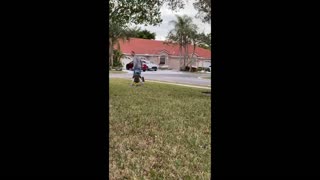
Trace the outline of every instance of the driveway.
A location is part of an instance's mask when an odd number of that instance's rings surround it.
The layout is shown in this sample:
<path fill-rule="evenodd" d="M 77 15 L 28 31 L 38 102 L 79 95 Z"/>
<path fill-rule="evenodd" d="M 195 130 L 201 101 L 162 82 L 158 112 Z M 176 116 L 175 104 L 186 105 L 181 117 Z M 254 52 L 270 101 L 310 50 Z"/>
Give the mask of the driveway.
<path fill-rule="evenodd" d="M 167 82 L 195 85 L 204 86 L 211 86 L 211 79 L 201 79 L 204 78 L 209 78 L 211 77 L 211 73 L 193 73 L 176 71 L 168 70 L 159 70 L 157 71 L 150 71 L 142 72 L 142 77 L 143 75 L 147 83 L 148 80 L 162 81 Z M 133 72 L 131 71 L 123 70 L 128 72 L 129 73 L 121 74 L 114 74 L 110 73 L 108 78 L 121 78 L 130 79 L 132 78 L 132 74 Z"/>

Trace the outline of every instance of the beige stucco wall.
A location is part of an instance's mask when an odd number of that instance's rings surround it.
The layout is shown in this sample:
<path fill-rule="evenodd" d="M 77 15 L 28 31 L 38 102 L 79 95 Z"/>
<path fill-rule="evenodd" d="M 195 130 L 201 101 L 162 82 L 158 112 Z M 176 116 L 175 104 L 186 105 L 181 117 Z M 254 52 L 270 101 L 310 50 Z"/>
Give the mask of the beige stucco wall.
<path fill-rule="evenodd" d="M 204 67 L 202 66 L 207 67 L 208 67 L 208 63 L 204 63 L 207 61 L 211 61 L 210 62 L 212 61 L 209 59 L 202 59 L 198 61 L 198 67 Z"/>
<path fill-rule="evenodd" d="M 153 56 L 149 56 L 147 57 L 146 57 L 149 61 L 153 63 L 158 65 L 159 64 L 159 60 L 158 57 Z"/>
<path fill-rule="evenodd" d="M 130 55 L 126 55 L 125 57 L 121 58 L 121 61 L 125 69 L 126 64 L 132 61 L 132 56 Z M 148 56 L 138 55 L 140 57 L 144 57 L 151 62 L 157 64 L 159 64 L 158 60 L 159 61 L 157 57 L 152 56 Z"/>
<path fill-rule="evenodd" d="M 180 58 L 178 57 L 170 57 L 169 55 L 168 65 L 170 69 L 179 70 L 180 68 Z"/>
<path fill-rule="evenodd" d="M 161 55 L 165 55 L 167 58 L 166 59 L 166 63 L 164 66 L 169 68 L 170 69 L 179 70 L 180 68 L 180 58 L 175 56 L 167 56 L 167 54 L 162 53 Z M 143 55 L 139 55 L 137 56 L 144 57 L 151 62 L 158 65 L 160 64 L 160 55 L 145 56 Z M 203 61 L 207 61 L 211 59 L 205 59 L 199 58 L 196 63 L 193 63 L 193 66 L 200 67 L 202 67 Z M 127 58 L 122 58 L 122 61 L 125 69 L 125 65 L 131 61 L 132 60 L 130 55 L 127 55 Z"/>

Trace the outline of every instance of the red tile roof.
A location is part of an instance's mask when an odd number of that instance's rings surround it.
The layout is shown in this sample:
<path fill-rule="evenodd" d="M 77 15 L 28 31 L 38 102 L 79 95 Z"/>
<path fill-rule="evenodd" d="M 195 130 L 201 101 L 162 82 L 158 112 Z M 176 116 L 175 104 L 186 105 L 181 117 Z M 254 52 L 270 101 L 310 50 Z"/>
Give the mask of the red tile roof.
<path fill-rule="evenodd" d="M 167 51 L 169 55 L 179 56 L 179 46 L 177 45 L 171 45 L 173 44 L 168 45 L 164 44 L 164 41 L 135 38 L 130 38 L 129 42 L 128 40 L 127 40 L 123 42 L 123 40 L 119 40 L 121 52 L 130 54 L 132 52 L 130 51 L 135 51 L 136 54 L 158 54 L 162 51 Z M 203 48 L 197 47 L 195 51 L 196 54 L 200 57 L 206 58 L 210 58 L 211 60 L 211 51 Z M 193 47 L 190 45 L 188 50 L 191 54 L 193 51 Z M 115 44 L 115 48 L 117 47 Z"/>

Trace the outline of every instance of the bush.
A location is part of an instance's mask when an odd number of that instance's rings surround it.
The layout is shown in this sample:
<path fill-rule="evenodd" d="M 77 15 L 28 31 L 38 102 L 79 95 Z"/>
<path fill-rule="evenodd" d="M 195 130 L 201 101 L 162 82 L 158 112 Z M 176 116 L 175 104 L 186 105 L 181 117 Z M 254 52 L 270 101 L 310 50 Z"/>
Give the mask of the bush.
<path fill-rule="evenodd" d="M 114 60 L 113 65 L 113 67 L 123 67 L 122 63 L 118 60 Z"/>
<path fill-rule="evenodd" d="M 206 71 L 210 72 L 210 68 L 206 67 L 199 67 L 198 66 L 197 71 Z"/>
<path fill-rule="evenodd" d="M 197 71 L 201 71 L 204 70 L 203 67 L 199 67 L 198 66 Z"/>
<path fill-rule="evenodd" d="M 113 68 L 118 69 L 123 67 L 122 62 L 121 64 L 121 60 L 120 60 L 123 55 L 121 51 L 115 49 L 114 51 L 113 62 Z"/>
<path fill-rule="evenodd" d="M 116 61 L 113 62 L 113 69 L 115 69 L 117 71 L 122 71 L 122 68 L 123 66 L 121 62 L 116 60 Z"/>
<path fill-rule="evenodd" d="M 191 72 L 196 72 L 197 70 L 197 68 L 193 67 L 192 66 Z M 186 66 L 185 71 L 190 71 L 190 67 L 188 66 Z"/>

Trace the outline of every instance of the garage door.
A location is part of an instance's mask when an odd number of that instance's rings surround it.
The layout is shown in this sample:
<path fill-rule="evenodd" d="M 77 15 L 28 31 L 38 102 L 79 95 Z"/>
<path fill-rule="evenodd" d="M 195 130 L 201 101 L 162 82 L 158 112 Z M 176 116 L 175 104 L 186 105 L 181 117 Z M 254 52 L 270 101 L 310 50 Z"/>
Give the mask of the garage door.
<path fill-rule="evenodd" d="M 211 66 L 211 61 L 207 60 L 203 62 L 203 67 L 207 67 Z"/>
<path fill-rule="evenodd" d="M 126 56 L 127 57 L 125 57 L 121 59 L 123 67 L 124 70 L 126 68 L 126 64 L 130 63 L 132 60 L 131 58 Z"/>

